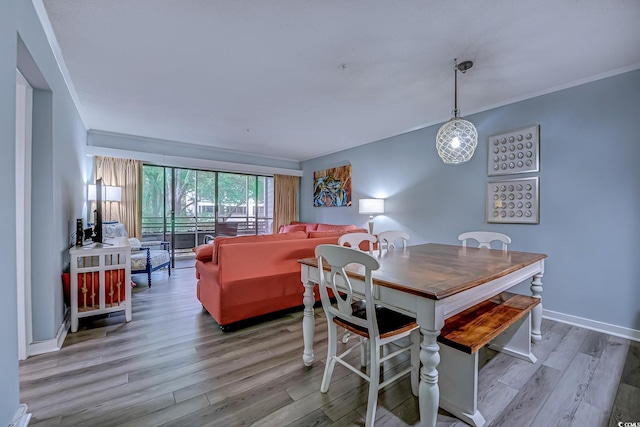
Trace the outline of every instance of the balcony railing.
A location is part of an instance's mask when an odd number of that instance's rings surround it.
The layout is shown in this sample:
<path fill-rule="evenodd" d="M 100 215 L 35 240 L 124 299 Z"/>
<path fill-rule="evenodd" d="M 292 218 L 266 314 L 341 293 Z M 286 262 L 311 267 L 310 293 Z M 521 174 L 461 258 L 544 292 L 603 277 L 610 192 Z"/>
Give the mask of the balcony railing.
<path fill-rule="evenodd" d="M 216 224 L 213 218 L 198 219 L 197 223 L 195 217 L 179 217 L 175 219 L 175 240 L 174 245 L 175 249 L 186 249 L 191 248 L 203 243 L 206 235 L 219 236 L 228 236 L 252 234 L 264 234 L 271 233 L 271 229 L 273 220 L 270 218 L 263 218 L 256 220 L 253 218 L 229 218 Z M 164 218 L 160 217 L 143 217 L 142 224 L 142 234 L 143 240 L 169 240 L 171 235 L 171 225 L 169 220 L 166 221 L 166 230 L 164 226 Z"/>

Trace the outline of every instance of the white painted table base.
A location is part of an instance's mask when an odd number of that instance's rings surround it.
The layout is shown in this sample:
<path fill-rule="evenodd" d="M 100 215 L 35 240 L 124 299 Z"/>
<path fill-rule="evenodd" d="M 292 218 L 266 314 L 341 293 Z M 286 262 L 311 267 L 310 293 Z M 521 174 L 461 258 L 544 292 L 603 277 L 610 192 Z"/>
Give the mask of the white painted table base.
<path fill-rule="evenodd" d="M 421 345 L 420 358 L 422 365 L 420 372 L 419 395 L 420 426 L 435 426 L 440 398 L 437 368 L 440 362 L 440 347 L 436 340 L 444 324 L 445 319 L 506 290 L 532 277 L 531 291 L 533 297 L 541 298 L 543 289 L 541 278 L 544 272 L 544 258 L 499 278 L 474 287 L 439 300 L 430 299 L 387 287 L 379 286 L 381 302 L 390 308 L 416 317 L 423 338 Z M 303 299 L 304 306 L 303 327 L 303 338 L 304 344 L 303 361 L 306 366 L 311 366 L 314 360 L 313 346 L 315 319 L 313 306 L 315 301 L 314 288 L 319 279 L 317 267 L 301 264 L 301 280 L 305 289 Z M 534 308 L 531 314 L 531 339 L 538 342 L 541 338 L 541 325 L 542 303 Z M 468 416 L 452 407 L 453 414 L 461 419 L 470 419 Z M 362 282 L 354 280 L 354 293 Z"/>

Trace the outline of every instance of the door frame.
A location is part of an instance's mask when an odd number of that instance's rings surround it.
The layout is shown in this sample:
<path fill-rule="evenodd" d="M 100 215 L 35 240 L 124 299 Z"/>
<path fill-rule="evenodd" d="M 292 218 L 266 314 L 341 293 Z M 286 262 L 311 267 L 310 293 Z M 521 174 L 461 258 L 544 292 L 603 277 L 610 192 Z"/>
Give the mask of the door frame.
<path fill-rule="evenodd" d="M 32 139 L 32 118 L 33 90 L 31 86 L 21 73 L 16 69 L 16 133 L 15 150 L 16 228 L 16 266 L 18 345 L 19 360 L 25 360 L 29 355 L 29 346 L 33 341 L 32 318 L 31 285 L 31 205 Z"/>

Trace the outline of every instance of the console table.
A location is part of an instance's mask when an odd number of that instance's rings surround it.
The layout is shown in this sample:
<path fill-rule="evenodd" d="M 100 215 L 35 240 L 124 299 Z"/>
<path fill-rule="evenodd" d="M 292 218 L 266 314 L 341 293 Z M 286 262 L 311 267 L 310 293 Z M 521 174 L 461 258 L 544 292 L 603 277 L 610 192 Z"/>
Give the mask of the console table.
<path fill-rule="evenodd" d="M 125 310 L 125 318 L 128 323 L 132 319 L 131 298 L 131 247 L 114 239 L 112 244 L 93 243 L 89 245 L 72 247 L 69 251 L 70 257 L 70 292 L 71 314 L 71 332 L 77 332 L 79 318 L 121 311 Z"/>

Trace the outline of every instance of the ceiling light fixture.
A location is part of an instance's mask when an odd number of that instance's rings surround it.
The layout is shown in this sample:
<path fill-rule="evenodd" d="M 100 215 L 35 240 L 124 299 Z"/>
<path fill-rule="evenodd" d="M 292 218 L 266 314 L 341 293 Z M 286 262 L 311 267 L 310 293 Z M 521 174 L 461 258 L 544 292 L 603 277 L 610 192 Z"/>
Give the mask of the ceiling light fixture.
<path fill-rule="evenodd" d="M 458 64 L 456 59 L 454 59 L 454 116 L 439 129 L 436 139 L 436 147 L 439 155 L 446 164 L 457 164 L 467 162 L 473 156 L 477 143 L 478 136 L 475 126 L 470 122 L 459 117 L 459 111 L 457 105 L 457 71 L 464 73 L 473 66 L 473 61 L 465 61 Z"/>

